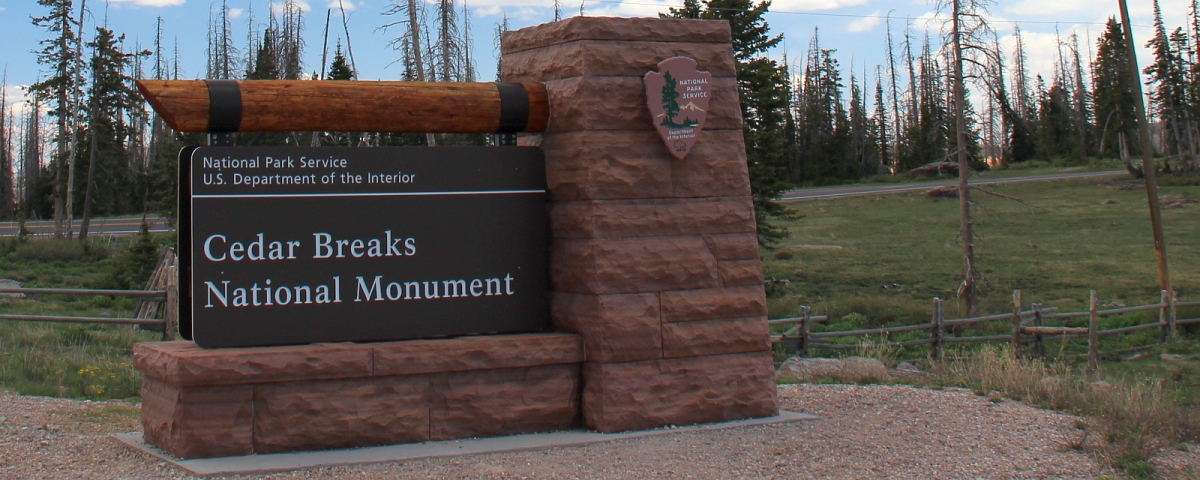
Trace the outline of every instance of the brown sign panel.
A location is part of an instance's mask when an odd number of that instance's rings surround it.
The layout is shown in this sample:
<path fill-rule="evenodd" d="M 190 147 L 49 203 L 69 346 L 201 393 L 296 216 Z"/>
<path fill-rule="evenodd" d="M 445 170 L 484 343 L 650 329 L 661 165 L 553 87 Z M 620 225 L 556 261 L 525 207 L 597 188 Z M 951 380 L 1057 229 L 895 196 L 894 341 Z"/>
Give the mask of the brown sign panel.
<path fill-rule="evenodd" d="M 685 158 L 697 140 L 707 114 L 711 92 L 712 74 L 696 70 L 697 64 L 694 59 L 683 57 L 674 57 L 658 63 L 658 72 L 648 72 L 644 77 L 649 109 L 655 126 L 672 155 L 679 159 Z"/>

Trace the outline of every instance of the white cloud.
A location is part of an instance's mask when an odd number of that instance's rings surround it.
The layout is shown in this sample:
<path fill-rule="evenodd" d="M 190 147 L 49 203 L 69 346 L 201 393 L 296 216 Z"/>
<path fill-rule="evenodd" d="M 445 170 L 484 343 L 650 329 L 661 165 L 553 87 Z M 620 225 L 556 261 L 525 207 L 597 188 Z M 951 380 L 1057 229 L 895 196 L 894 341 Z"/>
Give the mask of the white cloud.
<path fill-rule="evenodd" d="M 187 0 L 109 0 L 115 3 L 131 3 L 138 6 L 155 7 L 179 6 L 184 4 Z"/>
<path fill-rule="evenodd" d="M 270 3 L 270 11 L 275 15 L 281 15 L 283 12 L 286 1 L 274 2 Z M 293 0 L 294 4 L 303 12 L 308 12 L 312 10 L 311 5 L 304 0 Z"/>
<path fill-rule="evenodd" d="M 474 8 L 474 12 L 475 16 L 479 17 L 496 16 L 500 16 L 504 13 L 504 9 L 497 5 L 487 6 L 478 8 Z"/>
<path fill-rule="evenodd" d="M 781 11 L 804 11 L 829 10 L 852 6 L 858 6 L 867 4 L 870 0 L 777 0 L 772 2 L 771 9 Z"/>
<path fill-rule="evenodd" d="M 7 100 L 6 111 L 6 115 L 10 114 L 19 117 L 25 115 L 31 107 L 25 89 L 28 85 L 8 85 L 4 92 Z M 50 108 L 46 105 L 43 105 L 43 111 L 48 113 Z M 8 120 L 15 120 L 13 117 Z"/>
<path fill-rule="evenodd" d="M 585 15 L 592 16 L 633 17 L 657 17 L 659 13 L 667 12 L 668 8 L 681 6 L 680 2 L 671 0 L 659 1 L 661 0 L 642 1 L 638 0 L 634 3 L 621 3 L 617 4 L 607 3 L 585 3 Z M 578 8 L 567 7 L 564 12 L 578 13 Z"/>
<path fill-rule="evenodd" d="M 1092 0 L 1055 0 L 1051 1 L 1041 0 L 1023 0 L 1005 8 L 1005 12 L 1012 15 L 1025 16 L 1032 18 L 1044 18 L 1049 15 L 1057 15 L 1067 13 L 1087 14 L 1090 18 L 1097 9 L 1096 2 Z M 1114 6 L 1117 2 L 1112 2 Z"/>
<path fill-rule="evenodd" d="M 327 8 L 332 9 L 342 8 L 346 11 L 353 11 L 357 9 L 357 6 L 350 0 L 328 0 Z"/>
<path fill-rule="evenodd" d="M 229 12 L 229 18 L 234 19 L 240 18 L 244 14 L 245 10 L 241 8 L 231 8 Z"/>
<path fill-rule="evenodd" d="M 872 30 L 881 23 L 880 11 L 876 11 L 869 16 L 857 19 L 850 22 L 847 27 L 847 31 L 851 33 L 868 32 Z"/>

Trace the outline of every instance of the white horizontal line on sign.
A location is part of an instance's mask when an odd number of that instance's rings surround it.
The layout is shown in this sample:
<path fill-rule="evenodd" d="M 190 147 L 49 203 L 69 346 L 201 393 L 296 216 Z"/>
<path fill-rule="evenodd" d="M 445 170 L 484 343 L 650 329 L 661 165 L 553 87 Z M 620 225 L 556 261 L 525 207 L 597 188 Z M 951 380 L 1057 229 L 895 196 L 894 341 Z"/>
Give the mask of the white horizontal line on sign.
<path fill-rule="evenodd" d="M 459 195 L 485 195 L 508 194 L 524 194 L 545 193 L 545 190 L 502 190 L 498 191 L 467 191 L 445 192 L 385 192 L 363 193 L 319 193 L 297 194 L 193 194 L 192 198 L 287 198 L 310 197 L 364 197 L 387 196 L 436 196 Z"/>

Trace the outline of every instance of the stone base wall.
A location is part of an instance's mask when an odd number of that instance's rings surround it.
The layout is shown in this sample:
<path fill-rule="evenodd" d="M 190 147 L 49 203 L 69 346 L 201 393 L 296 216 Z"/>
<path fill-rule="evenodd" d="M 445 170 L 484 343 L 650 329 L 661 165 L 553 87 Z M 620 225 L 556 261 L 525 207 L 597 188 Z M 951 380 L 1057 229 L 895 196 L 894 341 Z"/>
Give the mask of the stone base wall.
<path fill-rule="evenodd" d="M 765 296 L 743 134 L 730 29 L 725 21 L 636 18 L 577 17 L 506 33 L 503 38 L 502 79 L 508 82 L 544 82 L 549 95 L 551 116 L 547 132 L 519 139 L 525 144 L 539 144 L 545 152 L 550 203 L 552 323 L 556 329 L 579 333 L 585 342 L 583 413 L 587 426 L 605 432 L 766 416 L 777 414 Z M 656 132 L 647 103 L 642 76 L 675 55 L 690 57 L 713 76 L 709 111 L 696 145 L 684 160 L 675 160 Z"/>
<path fill-rule="evenodd" d="M 205 350 L 190 342 L 139 343 L 134 350 L 135 366 L 144 373 L 142 417 L 145 441 L 183 459 L 356 447 L 550 431 L 579 427 L 580 421 L 582 338 L 570 333 L 546 333 L 361 344 L 340 344 Z"/>

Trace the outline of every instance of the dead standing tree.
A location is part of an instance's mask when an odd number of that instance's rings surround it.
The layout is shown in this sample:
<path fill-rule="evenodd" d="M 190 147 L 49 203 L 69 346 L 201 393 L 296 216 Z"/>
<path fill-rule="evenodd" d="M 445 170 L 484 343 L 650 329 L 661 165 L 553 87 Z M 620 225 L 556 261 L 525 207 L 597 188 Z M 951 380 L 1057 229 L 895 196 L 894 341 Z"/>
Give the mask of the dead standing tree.
<path fill-rule="evenodd" d="M 961 303 L 964 317 L 974 317 L 978 312 L 977 281 L 980 277 L 975 263 L 974 222 L 972 218 L 969 179 L 971 161 L 967 144 L 968 136 L 965 114 L 965 66 L 970 65 L 977 79 L 987 75 L 988 51 L 986 39 L 994 34 L 985 20 L 987 0 L 939 0 L 937 7 L 940 12 L 948 6 L 952 13 L 948 22 L 950 31 L 947 40 L 952 53 L 952 70 L 951 75 L 954 115 L 956 120 L 955 131 L 955 151 L 951 152 L 957 159 L 959 174 L 958 188 L 960 205 L 960 233 L 963 249 L 962 282 L 957 290 Z"/>

